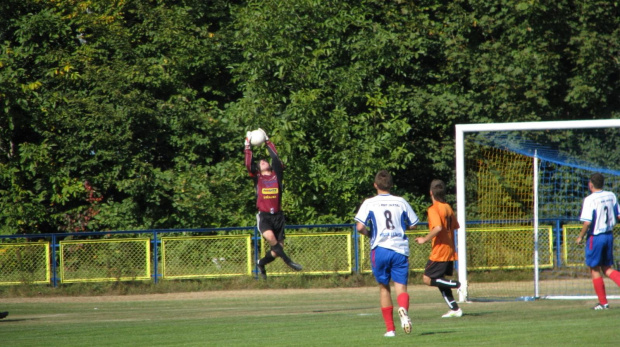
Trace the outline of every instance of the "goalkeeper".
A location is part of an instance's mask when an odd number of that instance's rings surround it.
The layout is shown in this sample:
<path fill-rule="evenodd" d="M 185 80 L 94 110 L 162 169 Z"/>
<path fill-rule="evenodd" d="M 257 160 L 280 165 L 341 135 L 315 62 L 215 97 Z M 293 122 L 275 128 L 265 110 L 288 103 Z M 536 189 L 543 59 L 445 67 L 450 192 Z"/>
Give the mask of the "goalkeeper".
<path fill-rule="evenodd" d="M 282 183 L 284 166 L 277 153 L 275 145 L 270 141 L 262 129 L 258 129 L 264 133 L 266 147 L 272 160 L 272 164 L 262 158 L 257 165 L 254 161 L 250 143 L 251 132 L 248 132 L 245 141 L 245 165 L 248 172 L 254 183 L 257 200 L 256 205 L 258 210 L 257 217 L 257 226 L 263 237 L 270 246 L 270 251 L 266 252 L 265 256 L 257 262 L 257 266 L 260 276 L 265 280 L 267 276 L 265 266 L 279 257 L 290 267 L 296 271 L 302 271 L 302 266 L 292 261 L 284 251 L 283 247 L 285 236 L 285 216 L 281 209 L 282 191 Z"/>
<path fill-rule="evenodd" d="M 428 218 L 429 232 L 426 236 L 416 238 L 417 244 L 424 244 L 432 239 L 432 247 L 430 256 L 425 268 L 423 278 L 423 282 L 428 285 L 438 287 L 441 294 L 450 309 L 442 318 L 461 317 L 463 313 L 453 296 L 452 289 L 458 289 L 460 286 L 460 282 L 446 279 L 445 276 L 452 276 L 453 273 L 454 263 L 457 259 L 457 255 L 455 250 L 454 235 L 453 231 L 459 228 L 458 222 L 451 206 L 447 204 L 445 199 L 446 193 L 445 182 L 436 179 L 431 182 L 430 191 L 432 206 L 428 208 Z"/>

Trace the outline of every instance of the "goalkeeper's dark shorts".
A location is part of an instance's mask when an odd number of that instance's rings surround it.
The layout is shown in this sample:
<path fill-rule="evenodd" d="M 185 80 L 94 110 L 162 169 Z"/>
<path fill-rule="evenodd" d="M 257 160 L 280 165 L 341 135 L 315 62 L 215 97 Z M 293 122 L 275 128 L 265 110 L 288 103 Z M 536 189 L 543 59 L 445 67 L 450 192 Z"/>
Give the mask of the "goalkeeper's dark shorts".
<path fill-rule="evenodd" d="M 283 241 L 285 238 L 285 218 L 284 213 L 281 211 L 273 214 L 265 212 L 260 212 L 256 215 L 257 221 L 257 225 L 258 229 L 261 234 L 268 230 L 272 230 L 275 236 L 278 241 Z"/>
<path fill-rule="evenodd" d="M 427 277 L 437 279 L 446 276 L 453 276 L 454 262 L 452 261 L 441 262 L 428 260 L 425 268 L 424 273 Z"/>

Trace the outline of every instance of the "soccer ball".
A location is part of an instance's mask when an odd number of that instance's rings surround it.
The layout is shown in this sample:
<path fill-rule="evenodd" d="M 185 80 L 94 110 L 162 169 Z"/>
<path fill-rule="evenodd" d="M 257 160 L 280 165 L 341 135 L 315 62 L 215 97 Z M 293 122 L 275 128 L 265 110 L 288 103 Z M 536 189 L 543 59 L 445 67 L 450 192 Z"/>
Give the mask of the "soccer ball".
<path fill-rule="evenodd" d="M 266 136 L 263 130 L 255 130 L 251 132 L 250 141 L 251 145 L 255 146 L 259 146 L 266 142 Z"/>

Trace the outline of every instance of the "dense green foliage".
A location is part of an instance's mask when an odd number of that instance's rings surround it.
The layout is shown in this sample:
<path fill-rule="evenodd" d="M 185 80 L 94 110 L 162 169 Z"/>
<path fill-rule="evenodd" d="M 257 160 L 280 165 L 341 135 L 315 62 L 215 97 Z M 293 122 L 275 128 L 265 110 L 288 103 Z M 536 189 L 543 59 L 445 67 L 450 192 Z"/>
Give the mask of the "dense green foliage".
<path fill-rule="evenodd" d="M 350 222 L 360 202 L 373 193 L 371 179 L 380 167 L 393 171 L 397 185 L 395 193 L 407 197 L 419 213 L 428 202 L 427 187 L 433 176 L 454 183 L 454 123 L 620 118 L 620 6 L 617 2 L 565 0 L 550 2 L 514 1 L 405 1 L 262 0 L 258 1 L 198 0 L 4 0 L 0 5 L 0 234 L 93 230 L 241 226 L 253 224 L 254 204 L 252 186 L 243 166 L 243 138 L 246 131 L 260 126 L 269 133 L 287 166 L 285 203 L 289 224 Z M 613 148 L 614 143 L 590 143 L 586 149 Z M 573 151 L 587 140 L 578 139 L 566 151 Z"/>

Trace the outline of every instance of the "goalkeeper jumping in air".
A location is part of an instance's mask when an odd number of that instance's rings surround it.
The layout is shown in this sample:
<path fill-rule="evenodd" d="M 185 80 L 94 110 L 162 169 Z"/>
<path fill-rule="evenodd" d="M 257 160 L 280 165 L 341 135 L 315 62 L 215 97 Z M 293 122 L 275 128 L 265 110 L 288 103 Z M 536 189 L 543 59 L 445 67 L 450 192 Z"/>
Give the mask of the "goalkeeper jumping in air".
<path fill-rule="evenodd" d="M 257 226 L 263 237 L 270 246 L 270 251 L 266 252 L 265 256 L 258 261 L 257 265 L 260 276 L 265 280 L 267 276 L 265 266 L 279 257 L 290 267 L 296 271 L 302 271 L 302 266 L 292 261 L 284 251 L 283 247 L 285 236 L 285 217 L 281 208 L 282 192 L 282 183 L 284 166 L 277 153 L 275 145 L 272 143 L 262 129 L 258 129 L 263 133 L 265 144 L 271 158 L 271 164 L 266 160 L 262 159 L 256 164 L 253 160 L 253 155 L 250 142 L 251 132 L 248 132 L 245 141 L 245 165 L 248 172 L 254 183 L 257 200 L 256 204 L 258 211 L 257 216 Z"/>

